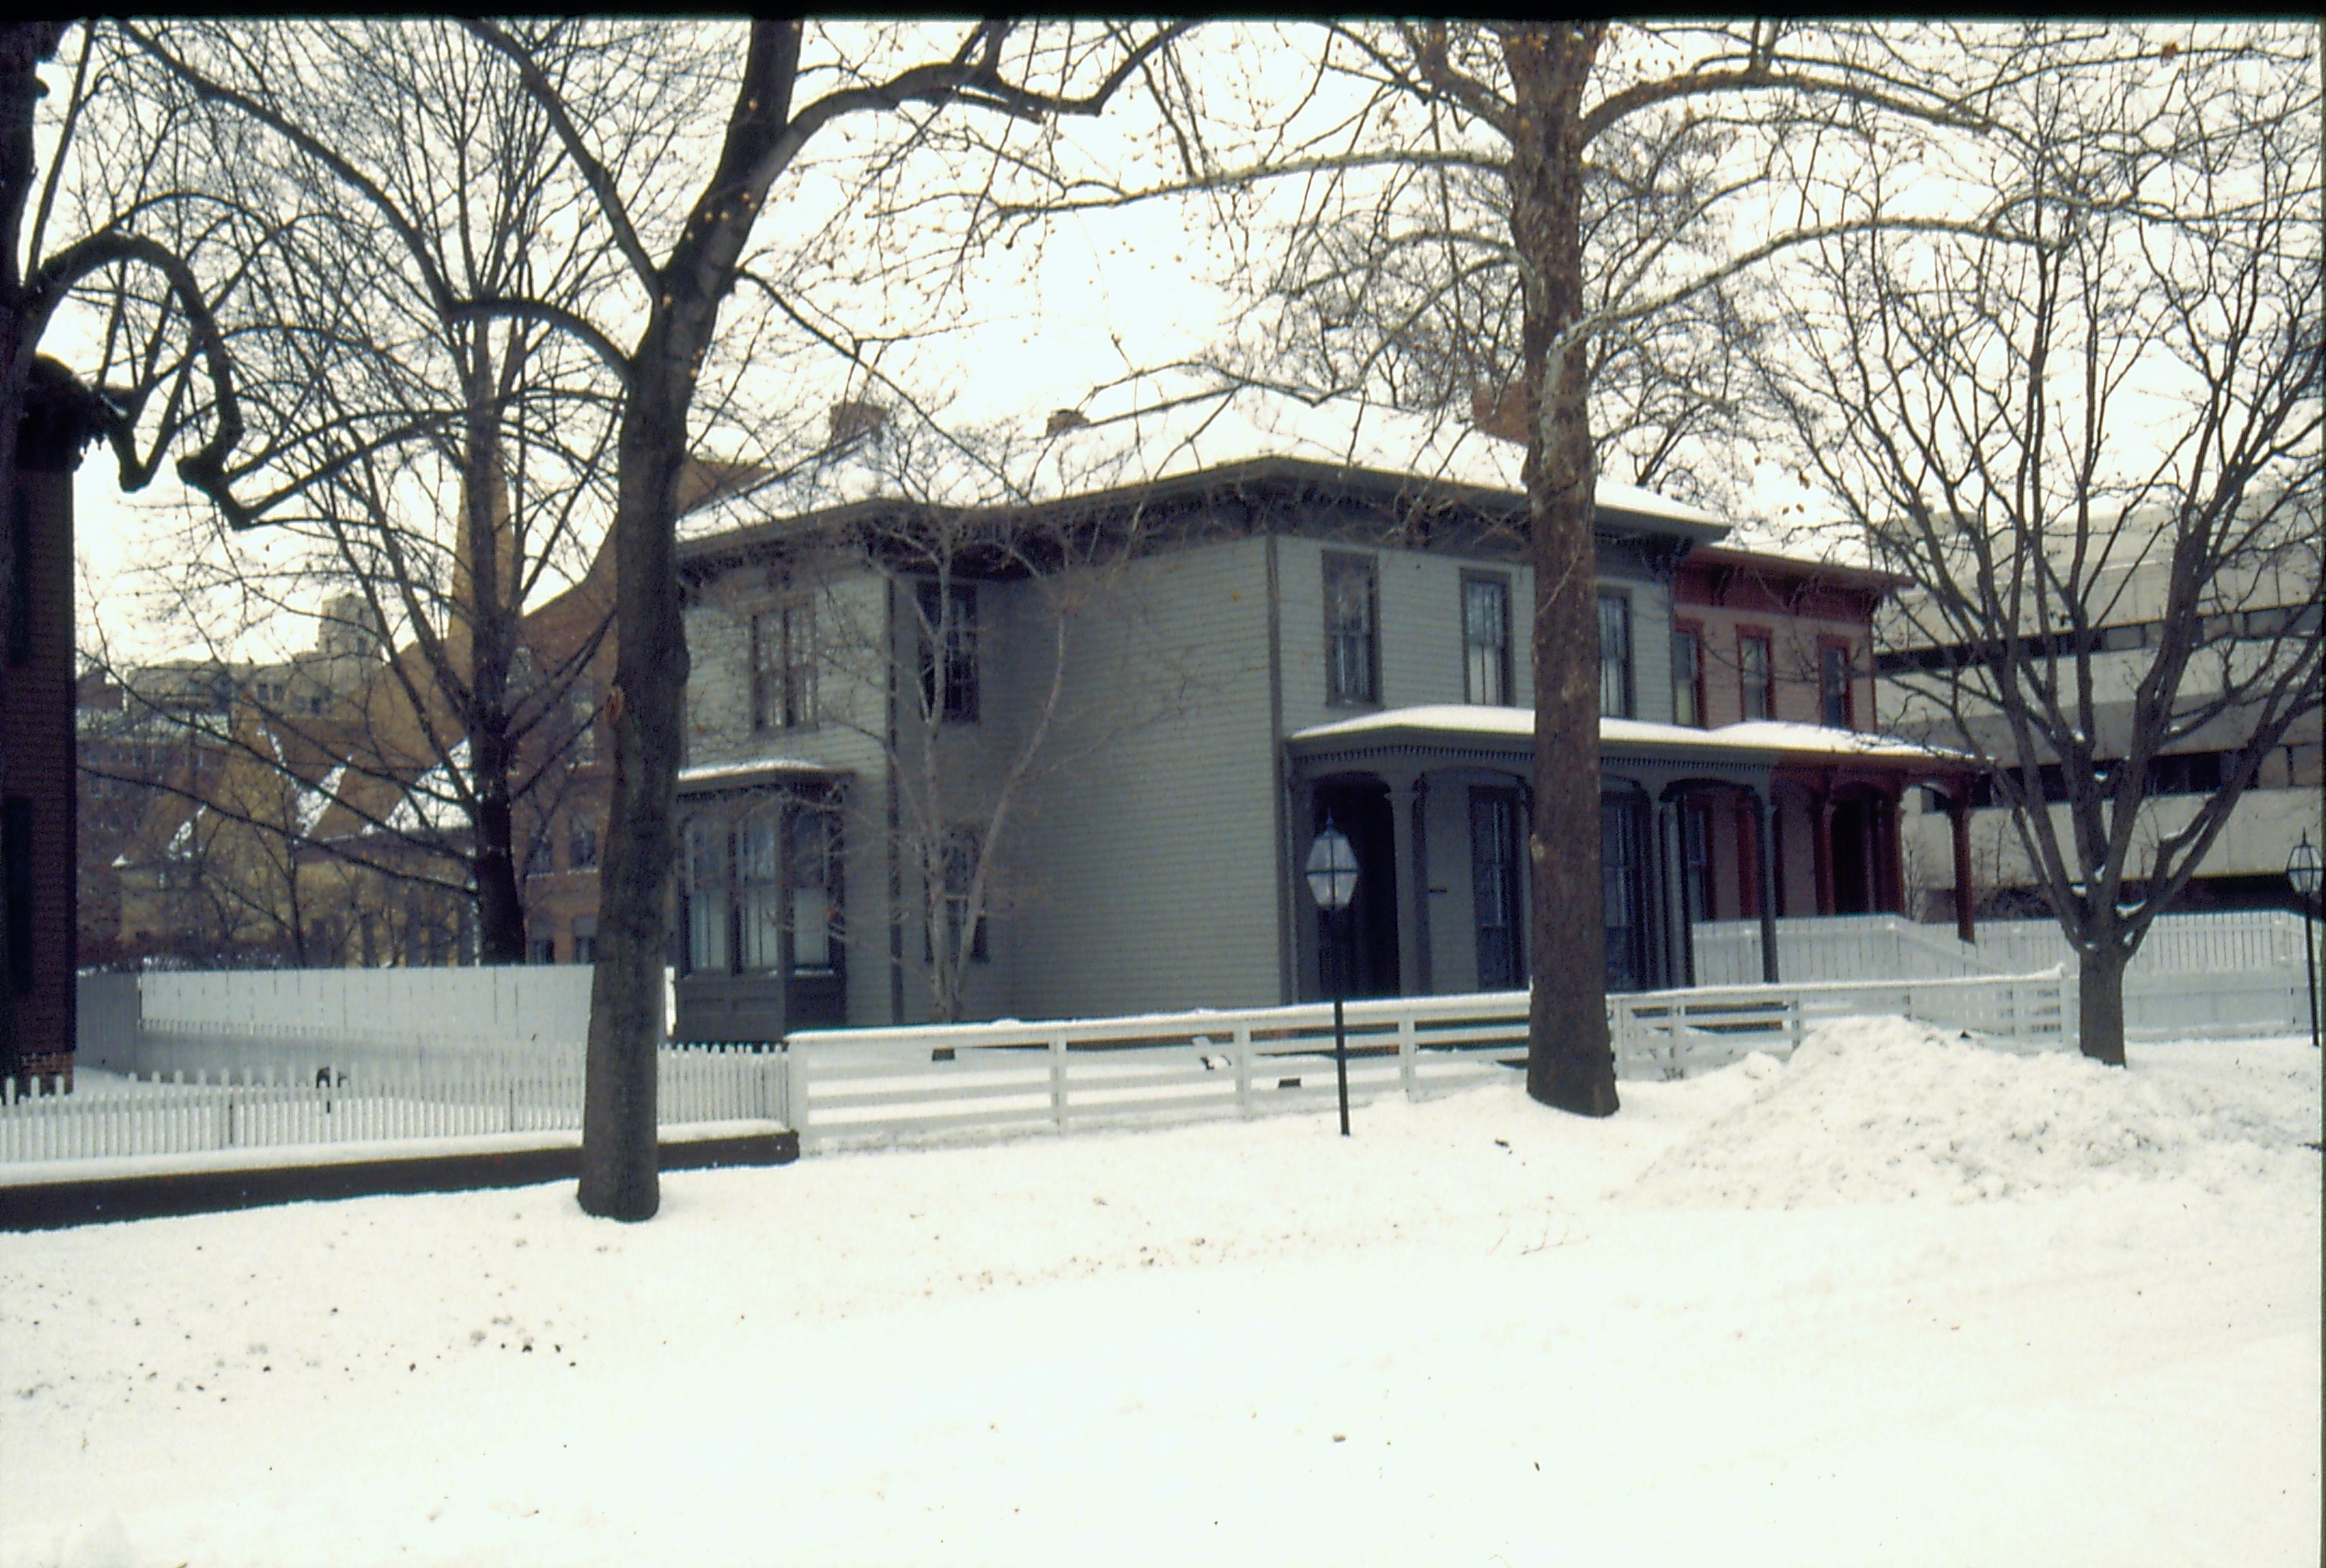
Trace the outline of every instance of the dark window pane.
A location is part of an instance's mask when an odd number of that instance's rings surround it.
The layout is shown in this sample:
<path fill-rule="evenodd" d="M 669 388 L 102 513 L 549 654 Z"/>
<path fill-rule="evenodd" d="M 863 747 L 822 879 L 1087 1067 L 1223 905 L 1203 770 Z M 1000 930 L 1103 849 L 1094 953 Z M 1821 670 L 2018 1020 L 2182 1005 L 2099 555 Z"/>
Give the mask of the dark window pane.
<path fill-rule="evenodd" d="M 1827 726 L 1840 729 L 1853 728 L 1847 649 L 1828 645 L 1819 649 L 1821 722 Z"/>
<path fill-rule="evenodd" d="M 1765 720 L 1772 717 L 1771 667 L 1772 663 L 1768 639 L 1759 636 L 1742 636 L 1738 644 L 1739 679 L 1743 717 L 1747 720 Z"/>
<path fill-rule="evenodd" d="M 1603 715 L 1628 718 L 1633 715 L 1630 602 L 1618 594 L 1601 594 L 1598 602 L 1600 674 L 1600 712 Z"/>
<path fill-rule="evenodd" d="M 1701 727 L 1704 722 L 1700 695 L 1701 649 L 1698 632 L 1692 629 L 1677 629 L 1672 635 L 1672 671 L 1674 723 L 1684 726 Z"/>
<path fill-rule="evenodd" d="M 978 718 L 978 628 L 975 584 L 965 583 L 950 583 L 942 593 L 936 582 L 919 583 L 917 601 L 922 622 L 922 694 L 929 711 L 946 720 L 974 721 Z"/>
<path fill-rule="evenodd" d="M 1510 647 L 1509 593 L 1507 583 L 1498 579 L 1472 578 L 1464 581 L 1465 675 L 1466 701 L 1475 704 L 1503 705 L 1510 702 Z"/>
<path fill-rule="evenodd" d="M 1324 574 L 1328 700 L 1339 702 L 1372 702 L 1378 701 L 1375 574 L 1374 562 L 1363 557 L 1326 556 Z"/>

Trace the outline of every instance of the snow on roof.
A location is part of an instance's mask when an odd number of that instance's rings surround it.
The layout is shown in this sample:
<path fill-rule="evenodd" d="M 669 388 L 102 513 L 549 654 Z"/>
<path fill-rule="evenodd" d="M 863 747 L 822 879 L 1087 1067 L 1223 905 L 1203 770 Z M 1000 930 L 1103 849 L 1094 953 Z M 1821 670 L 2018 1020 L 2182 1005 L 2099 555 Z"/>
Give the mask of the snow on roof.
<path fill-rule="evenodd" d="M 1706 733 L 1717 736 L 1733 738 L 1733 743 L 1789 751 L 1851 756 L 1970 761 L 1968 753 L 1900 737 L 1793 722 L 1766 720 L 1740 722 Z"/>
<path fill-rule="evenodd" d="M 345 764 L 335 765 L 312 789 L 301 786 L 293 803 L 293 821 L 298 833 L 302 838 L 312 835 L 326 810 L 336 801 L 346 770 Z"/>
<path fill-rule="evenodd" d="M 1751 721 L 1709 729 L 1604 716 L 1600 720 L 1601 744 L 1605 750 L 1651 746 L 1713 751 L 1915 760 L 1968 760 L 1963 753 L 1891 736 L 1790 722 Z M 1534 716 L 1532 709 L 1465 705 L 1426 705 L 1383 711 L 1314 726 L 1295 733 L 1292 741 L 1311 742 L 1351 739 L 1393 730 L 1432 731 L 1452 735 L 1528 738 L 1533 734 Z"/>
<path fill-rule="evenodd" d="M 385 823 L 391 832 L 407 833 L 458 831 L 469 826 L 455 775 L 468 770 L 469 744 L 465 738 L 453 746 L 447 760 L 432 766 L 407 788 Z"/>
<path fill-rule="evenodd" d="M 797 758 L 761 758 L 738 761 L 700 764 L 680 768 L 675 778 L 680 786 L 754 778 L 768 774 L 787 773 L 831 775 L 844 771 L 825 764 Z"/>
<path fill-rule="evenodd" d="M 1348 396 L 1312 403 L 1268 389 L 1147 376 L 1096 396 L 1076 413 L 1084 422 L 1052 429 L 1039 412 L 982 431 L 939 434 L 925 427 L 888 431 L 758 492 L 758 500 L 773 517 L 797 516 L 849 503 L 904 498 L 935 504 L 969 506 L 1045 501 L 1149 483 L 1261 459 L 1290 459 L 1428 484 L 1475 487 L 1521 497 L 1523 449 L 1456 418 L 1417 415 Z M 1596 488 L 1599 507 L 1691 529 L 1728 529 L 1729 518 L 1633 485 L 1603 479 Z"/>

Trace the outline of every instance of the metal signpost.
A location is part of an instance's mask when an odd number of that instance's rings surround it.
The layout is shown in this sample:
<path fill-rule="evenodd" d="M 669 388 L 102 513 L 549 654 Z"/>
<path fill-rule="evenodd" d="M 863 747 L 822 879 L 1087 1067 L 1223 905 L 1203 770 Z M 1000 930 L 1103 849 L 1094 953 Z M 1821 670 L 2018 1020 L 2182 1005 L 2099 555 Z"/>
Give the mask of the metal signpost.
<path fill-rule="evenodd" d="M 2321 861 L 2319 849 L 2311 844 L 2306 830 L 2289 857 L 2285 872 L 2301 905 L 2311 1031 L 2313 1050 L 2320 1047 L 2320 1031 L 2316 965 L 2316 945 L 2312 927 L 2312 909 L 2317 898 L 2321 878 Z"/>
<path fill-rule="evenodd" d="M 1357 879 L 1357 863 L 1350 841 L 1333 824 L 1328 816 L 1325 828 L 1315 840 L 1306 863 L 1305 877 L 1317 906 L 1341 931 L 1341 950 L 1333 985 L 1335 1050 L 1341 1135 L 1350 1134 L 1344 1003 L 1352 954 L 1345 910 L 1353 899 Z"/>

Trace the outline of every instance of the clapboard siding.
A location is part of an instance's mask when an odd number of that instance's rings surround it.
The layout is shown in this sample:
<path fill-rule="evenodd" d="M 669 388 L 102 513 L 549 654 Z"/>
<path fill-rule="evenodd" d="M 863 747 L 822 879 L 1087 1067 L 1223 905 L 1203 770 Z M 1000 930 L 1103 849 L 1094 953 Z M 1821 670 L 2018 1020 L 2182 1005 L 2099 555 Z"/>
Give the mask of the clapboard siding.
<path fill-rule="evenodd" d="M 1242 538 L 1149 555 L 1122 568 L 1075 625 L 1060 750 L 1082 759 L 1035 790 L 1009 854 L 1019 905 L 1010 914 L 1011 1010 L 1021 1017 L 1279 1001 L 1276 877 L 1282 860 L 1275 830 L 1276 745 L 1269 725 L 1266 539 Z"/>

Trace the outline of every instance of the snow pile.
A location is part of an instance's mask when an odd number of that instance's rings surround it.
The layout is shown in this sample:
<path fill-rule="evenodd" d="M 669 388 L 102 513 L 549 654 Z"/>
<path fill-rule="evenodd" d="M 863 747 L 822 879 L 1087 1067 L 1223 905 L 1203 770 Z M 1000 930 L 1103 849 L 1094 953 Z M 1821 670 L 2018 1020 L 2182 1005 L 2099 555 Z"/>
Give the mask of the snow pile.
<path fill-rule="evenodd" d="M 2302 1171 L 2316 1115 L 2203 1074 L 2112 1069 L 2070 1052 L 2012 1055 L 1900 1018 L 1840 1020 L 1812 1032 L 1787 1064 L 1757 1053 L 1730 1070 L 1748 1082 L 1742 1102 L 1644 1169 L 1633 1192 L 1650 1202 L 1782 1209 L 1936 1197 L 1961 1203 L 2085 1189 L 2130 1179 L 2191 1178 L 2216 1193 L 2255 1179 L 2268 1182 Z"/>

